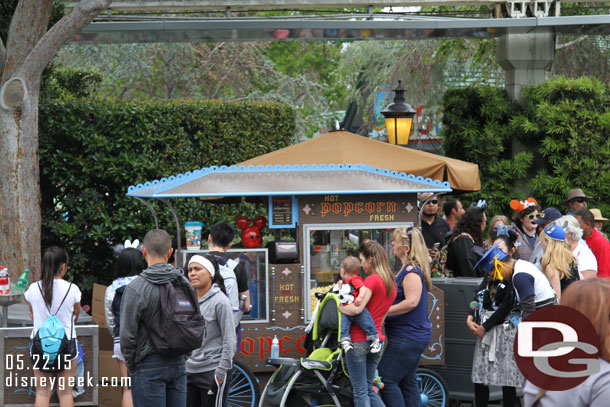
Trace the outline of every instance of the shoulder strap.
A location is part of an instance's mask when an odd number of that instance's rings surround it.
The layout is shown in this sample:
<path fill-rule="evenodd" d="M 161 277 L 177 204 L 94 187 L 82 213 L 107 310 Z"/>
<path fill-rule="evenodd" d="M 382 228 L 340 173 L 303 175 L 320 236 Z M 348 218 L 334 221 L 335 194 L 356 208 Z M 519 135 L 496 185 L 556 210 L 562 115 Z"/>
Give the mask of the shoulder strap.
<path fill-rule="evenodd" d="M 66 299 L 72 285 L 72 283 L 70 283 L 65 295 L 57 309 L 55 313 L 56 315 L 57 313 L 63 304 L 65 300 Z"/>
<path fill-rule="evenodd" d="M 57 309 L 55 313 L 52 313 L 49 305 L 47 305 L 44 295 L 41 288 L 40 281 L 39 282 L 37 285 L 41 293 L 41 295 L 43 299 L 43 301 L 50 315 L 56 315 L 59 310 L 63 304 L 65 300 L 66 299 L 72 285 L 72 283 L 70 283 L 68 290 L 67 290 L 65 295 Z"/>

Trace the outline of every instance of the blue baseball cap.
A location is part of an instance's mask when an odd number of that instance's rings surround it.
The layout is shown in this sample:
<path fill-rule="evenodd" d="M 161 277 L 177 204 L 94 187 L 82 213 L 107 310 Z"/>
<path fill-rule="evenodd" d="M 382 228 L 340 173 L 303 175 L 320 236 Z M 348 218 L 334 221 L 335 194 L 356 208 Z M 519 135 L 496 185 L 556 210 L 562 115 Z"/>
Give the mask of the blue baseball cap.
<path fill-rule="evenodd" d="M 566 237 L 565 232 L 562 227 L 554 223 L 550 224 L 544 228 L 544 233 L 548 238 L 559 241 L 565 241 Z"/>
<path fill-rule="evenodd" d="M 532 223 L 540 225 L 545 225 L 562 217 L 562 215 L 560 211 L 555 208 L 551 207 L 550 207 L 543 210 L 539 217 L 532 221 Z"/>
<path fill-rule="evenodd" d="M 482 257 L 477 263 L 474 267 L 475 272 L 480 265 L 484 269 L 485 273 L 489 273 L 493 268 L 496 260 L 500 261 L 509 255 L 498 248 L 499 242 L 491 247 Z"/>

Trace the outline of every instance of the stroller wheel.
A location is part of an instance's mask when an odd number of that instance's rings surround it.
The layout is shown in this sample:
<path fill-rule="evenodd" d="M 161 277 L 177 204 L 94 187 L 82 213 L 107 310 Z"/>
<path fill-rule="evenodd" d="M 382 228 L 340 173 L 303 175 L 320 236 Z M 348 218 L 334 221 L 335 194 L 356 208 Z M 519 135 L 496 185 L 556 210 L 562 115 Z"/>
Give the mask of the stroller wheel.
<path fill-rule="evenodd" d="M 442 378 L 434 371 L 427 369 L 419 368 L 416 375 L 420 389 L 421 395 L 421 402 L 422 406 L 435 407 L 444 407 L 448 405 L 448 391 L 447 386 Z"/>
<path fill-rule="evenodd" d="M 234 360 L 232 377 L 227 398 L 227 403 L 229 407 L 254 407 L 258 405 L 260 397 L 259 381 L 249 369 L 241 363 Z"/>

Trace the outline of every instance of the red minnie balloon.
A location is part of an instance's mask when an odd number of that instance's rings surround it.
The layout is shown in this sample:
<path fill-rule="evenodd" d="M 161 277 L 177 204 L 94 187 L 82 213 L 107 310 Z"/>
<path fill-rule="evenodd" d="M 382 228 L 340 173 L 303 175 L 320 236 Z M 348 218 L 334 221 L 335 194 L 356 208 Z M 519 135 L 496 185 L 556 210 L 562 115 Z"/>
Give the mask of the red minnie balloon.
<path fill-rule="evenodd" d="M 250 223 L 249 219 L 244 216 L 238 216 L 236 220 L 236 225 L 239 229 L 243 231 L 250 227 Z"/>
<path fill-rule="evenodd" d="M 256 217 L 253 221 L 253 226 L 250 226 L 250 219 L 243 216 L 239 216 L 236 220 L 237 227 L 243 231 L 241 235 L 242 243 L 245 248 L 256 248 L 260 246 L 262 239 L 261 230 L 266 226 L 267 222 L 265 216 L 260 216 Z"/>
<path fill-rule="evenodd" d="M 262 239 L 262 237 L 259 229 L 255 227 L 251 227 L 245 230 L 244 230 L 241 236 L 243 246 L 246 248 L 256 248 L 260 246 Z"/>
<path fill-rule="evenodd" d="M 261 230 L 266 226 L 267 222 L 265 217 L 263 216 L 257 216 L 253 221 L 253 225 L 260 230 Z"/>

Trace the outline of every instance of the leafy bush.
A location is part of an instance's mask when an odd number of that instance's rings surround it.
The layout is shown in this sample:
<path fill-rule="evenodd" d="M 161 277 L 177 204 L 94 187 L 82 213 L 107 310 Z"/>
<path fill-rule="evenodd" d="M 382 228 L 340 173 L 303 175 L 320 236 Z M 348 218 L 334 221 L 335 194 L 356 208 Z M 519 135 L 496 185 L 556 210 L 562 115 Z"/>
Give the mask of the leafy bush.
<path fill-rule="evenodd" d="M 490 196 L 494 198 L 489 213 L 511 213 L 508 205 L 511 199 L 522 199 L 528 196 L 534 196 L 543 208 L 553 206 L 565 212 L 562 203 L 570 189 L 581 188 L 588 194 L 595 197 L 589 206 L 601 208 L 602 213 L 610 214 L 610 98 L 608 87 L 596 79 L 586 78 L 573 79 L 559 78 L 524 90 L 522 103 L 518 104 L 510 101 L 503 90 L 489 87 L 478 86 L 450 90 L 445 94 L 443 124 L 444 150 L 446 155 L 480 164 L 482 190 L 467 197 L 471 199 Z"/>
<path fill-rule="evenodd" d="M 294 132 L 294 112 L 289 106 L 277 103 L 266 103 L 180 100 L 123 102 L 114 100 L 91 100 L 66 98 L 43 101 L 40 106 L 40 157 L 42 204 L 42 247 L 60 243 L 71 255 L 70 266 L 74 279 L 84 291 L 90 292 L 93 282 L 108 284 L 113 278 L 112 254 L 114 245 L 128 238 L 142 240 L 146 232 L 155 226 L 152 215 L 146 207 L 136 200 L 125 196 L 128 186 L 213 165 L 231 165 L 291 144 Z M 217 205 L 192 198 L 172 201 L 181 222 L 188 220 L 201 220 L 208 226 L 219 220 L 233 221 L 237 215 L 251 216 L 265 214 L 263 207 L 243 203 L 239 205 Z M 159 215 L 159 225 L 175 237 L 176 229 L 173 217 L 165 206 L 156 201 L 151 203 Z"/>

